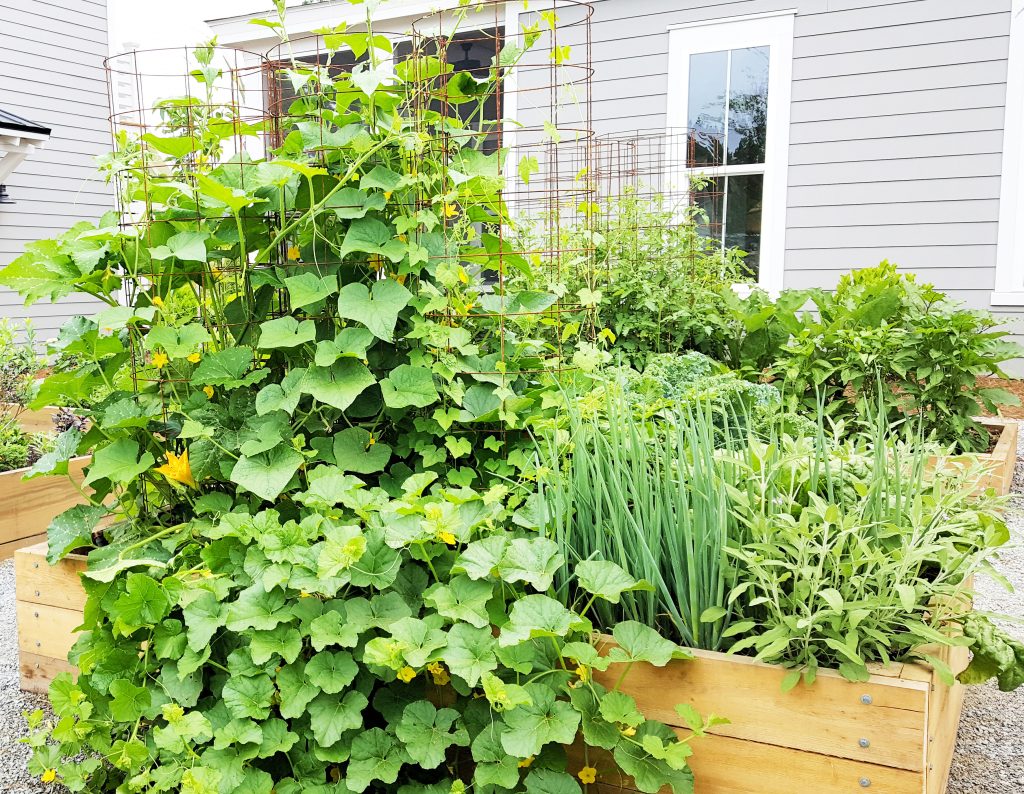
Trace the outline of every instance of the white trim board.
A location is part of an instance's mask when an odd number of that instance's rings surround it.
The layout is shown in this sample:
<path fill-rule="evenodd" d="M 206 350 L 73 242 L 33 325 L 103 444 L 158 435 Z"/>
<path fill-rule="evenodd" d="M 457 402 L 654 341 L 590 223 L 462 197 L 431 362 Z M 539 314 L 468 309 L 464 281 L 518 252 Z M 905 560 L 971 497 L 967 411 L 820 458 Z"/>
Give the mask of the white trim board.
<path fill-rule="evenodd" d="M 1021 227 L 1021 215 L 1024 211 L 1024 121 L 1024 0 L 1014 0 L 1010 22 L 1009 56 L 1007 64 L 1007 83 L 996 261 L 995 284 L 991 299 L 991 305 L 1024 306 L 1024 231 Z"/>
<path fill-rule="evenodd" d="M 673 26 L 668 29 L 669 46 L 667 128 L 669 132 L 687 128 L 687 94 L 689 83 L 689 62 L 691 54 L 763 46 L 769 46 L 769 66 L 767 140 L 763 186 L 759 285 L 774 295 L 783 288 L 785 251 L 793 42 L 795 11 L 789 10 Z M 726 167 L 714 170 L 726 174 Z"/>

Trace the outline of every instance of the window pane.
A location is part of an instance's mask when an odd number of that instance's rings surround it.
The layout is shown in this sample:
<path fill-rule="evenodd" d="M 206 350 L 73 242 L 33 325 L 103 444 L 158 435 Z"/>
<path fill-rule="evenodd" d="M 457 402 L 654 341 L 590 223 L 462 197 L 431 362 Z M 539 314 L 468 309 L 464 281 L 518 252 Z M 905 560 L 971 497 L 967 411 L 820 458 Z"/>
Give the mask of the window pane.
<path fill-rule="evenodd" d="M 690 130 L 690 143 L 688 157 L 691 165 L 721 164 L 722 160 L 722 150 L 725 134 L 725 104 L 728 55 L 727 51 L 694 54 L 690 56 L 687 119 L 687 125 Z"/>
<path fill-rule="evenodd" d="M 727 163 L 732 164 L 764 163 L 767 127 L 768 79 L 769 71 L 769 46 L 732 50 L 729 93 L 728 134 L 728 150 Z"/>
<path fill-rule="evenodd" d="M 731 176 L 727 178 L 727 193 L 724 241 L 727 248 L 738 248 L 748 253 L 743 263 L 754 277 L 758 275 L 762 208 L 763 174 Z"/>
<path fill-rule="evenodd" d="M 709 237 L 721 242 L 722 236 L 723 189 L 724 185 L 722 179 L 708 179 L 700 191 L 693 191 L 693 201 L 706 214 L 707 218 L 698 218 L 698 233 L 704 237 Z"/>

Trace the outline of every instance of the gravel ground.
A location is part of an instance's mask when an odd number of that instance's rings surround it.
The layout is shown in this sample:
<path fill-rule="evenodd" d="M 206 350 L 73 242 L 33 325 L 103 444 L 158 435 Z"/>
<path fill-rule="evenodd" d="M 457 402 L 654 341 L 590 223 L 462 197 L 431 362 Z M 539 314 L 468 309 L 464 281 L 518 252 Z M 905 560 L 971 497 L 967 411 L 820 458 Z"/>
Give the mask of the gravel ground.
<path fill-rule="evenodd" d="M 1024 687 L 1010 693 L 1000 693 L 994 683 L 967 689 L 948 791 L 948 794 L 1018 794 L 1024 790 L 1024 692 Z M 1024 433 L 1021 436 L 1010 507 L 1007 514 L 1012 534 L 1011 548 L 1001 554 L 997 567 L 1012 583 L 1016 592 L 1007 592 L 1001 585 L 984 576 L 976 582 L 976 607 L 980 609 L 1024 618 Z M 1005 624 L 1005 630 L 1024 640 L 1024 625 Z"/>
<path fill-rule="evenodd" d="M 1012 693 L 1000 693 L 994 684 L 968 688 L 947 794 L 1020 794 L 1024 789 L 1024 701 L 1024 687 Z M 46 706 L 45 697 L 22 693 L 18 686 L 17 645 L 13 563 L 9 561 L 0 562 L 0 793 L 5 794 L 45 794 L 53 789 L 34 781 L 26 772 L 28 749 L 17 741 L 24 731 L 23 712 Z M 1022 433 L 1008 518 L 1013 532 L 1013 548 L 1003 553 L 998 566 L 1018 591 L 1011 594 L 990 579 L 977 581 L 977 605 L 980 609 L 1024 617 L 1024 437 Z M 1024 625 L 1007 624 L 1007 629 L 1024 640 Z"/>

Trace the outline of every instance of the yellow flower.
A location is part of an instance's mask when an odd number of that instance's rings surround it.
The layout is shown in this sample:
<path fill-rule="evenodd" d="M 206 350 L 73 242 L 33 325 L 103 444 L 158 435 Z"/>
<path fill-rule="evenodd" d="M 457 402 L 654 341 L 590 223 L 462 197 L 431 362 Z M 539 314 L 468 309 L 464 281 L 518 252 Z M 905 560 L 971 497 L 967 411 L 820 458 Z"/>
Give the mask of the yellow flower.
<path fill-rule="evenodd" d="M 199 363 L 202 357 L 200 353 L 196 352 L 187 356 L 187 360 L 192 363 Z"/>
<path fill-rule="evenodd" d="M 620 731 L 624 736 L 631 737 L 635 735 L 637 731 L 634 727 L 627 726 Z"/>
<path fill-rule="evenodd" d="M 189 462 L 187 449 L 178 455 L 170 451 L 167 452 L 167 463 L 155 469 L 155 471 L 162 474 L 169 480 L 183 484 L 192 488 L 198 488 L 192 474 Z"/>
<path fill-rule="evenodd" d="M 151 301 L 152 305 L 158 308 L 163 308 L 165 304 L 163 299 L 159 296 L 154 296 Z"/>
<path fill-rule="evenodd" d="M 583 784 L 593 784 L 596 780 L 596 771 L 595 767 L 585 766 L 578 772 L 577 776 Z"/>
<path fill-rule="evenodd" d="M 581 681 L 587 681 L 588 677 L 588 671 L 586 667 L 580 665 L 576 667 L 575 672 Z"/>
<path fill-rule="evenodd" d="M 458 209 L 456 205 L 449 203 L 445 203 L 443 209 L 445 218 L 455 218 L 458 214 Z"/>
<path fill-rule="evenodd" d="M 358 173 L 354 173 L 350 176 L 351 181 L 357 181 L 360 179 L 360 175 Z"/>
<path fill-rule="evenodd" d="M 208 386 L 203 387 L 203 391 L 209 399 L 213 400 L 212 399 L 214 395 L 214 390 L 212 386 L 206 385 Z"/>
<path fill-rule="evenodd" d="M 57 774 L 55 769 L 52 768 L 45 770 L 41 777 L 42 783 L 50 783 L 55 781 Z"/>
<path fill-rule="evenodd" d="M 408 666 L 406 666 L 397 672 L 397 678 L 406 683 L 411 682 L 417 675 L 415 670 Z"/>
<path fill-rule="evenodd" d="M 368 446 L 372 446 L 377 443 L 376 442 L 376 438 L 371 434 L 369 439 Z"/>
<path fill-rule="evenodd" d="M 167 355 L 161 352 L 153 354 L 152 361 L 153 365 L 157 368 L 161 368 L 165 366 L 169 363 L 169 359 Z"/>
<path fill-rule="evenodd" d="M 298 260 L 300 257 L 300 249 L 296 246 L 293 245 L 288 248 L 287 253 L 287 258 L 290 260 Z"/>
<path fill-rule="evenodd" d="M 427 670 L 431 673 L 434 685 L 444 686 L 450 683 L 451 678 L 445 667 L 441 663 L 435 662 L 427 666 Z"/>
<path fill-rule="evenodd" d="M 517 766 L 520 768 L 526 768 L 530 767 L 535 759 L 535 756 L 532 755 L 524 759 L 519 760 Z"/>
<path fill-rule="evenodd" d="M 468 274 L 466 272 L 464 268 L 460 267 L 458 273 L 458 280 L 464 284 L 467 284 L 469 280 Z"/>
<path fill-rule="evenodd" d="M 475 307 L 474 303 L 471 302 L 465 305 L 465 312 L 468 313 Z"/>
<path fill-rule="evenodd" d="M 300 599 L 310 598 L 313 597 L 311 594 L 305 591 L 301 591 L 300 594 Z"/>
<path fill-rule="evenodd" d="M 389 201 L 392 196 L 392 192 L 387 190 L 384 194 L 385 199 Z"/>
<path fill-rule="evenodd" d="M 438 533 L 438 538 L 447 545 L 452 546 L 456 545 L 457 540 L 453 533 L 446 531 L 442 531 Z"/>

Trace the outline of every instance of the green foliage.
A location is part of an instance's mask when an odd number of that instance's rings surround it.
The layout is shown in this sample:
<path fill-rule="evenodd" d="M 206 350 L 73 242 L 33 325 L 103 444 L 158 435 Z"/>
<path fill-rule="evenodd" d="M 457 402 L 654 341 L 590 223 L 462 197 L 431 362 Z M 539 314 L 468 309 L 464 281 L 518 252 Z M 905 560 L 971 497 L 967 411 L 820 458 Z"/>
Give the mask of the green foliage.
<path fill-rule="evenodd" d="M 259 133 L 213 99 L 218 70 L 211 47 L 198 49 L 193 98 L 161 103 L 167 133 L 122 138 L 106 164 L 148 224 L 125 232 L 112 214 L 34 247 L 0 276 L 30 301 L 82 291 L 108 304 L 98 315 L 69 322 L 59 342 L 76 371 L 52 374 L 37 399 L 65 392 L 82 404 L 102 385 L 108 393 L 90 408 L 91 427 L 70 429 L 51 467 L 89 450 L 91 503 L 63 513 L 51 527 L 50 560 L 90 543 L 84 630 L 71 653 L 80 677 L 60 676 L 50 689 L 56 722 L 32 718 L 33 771 L 76 792 L 179 791 L 192 794 L 400 791 L 407 794 L 483 789 L 580 794 L 565 752 L 584 724 L 647 791 L 692 792 L 686 738 L 623 707 L 621 693 L 594 682 L 593 671 L 685 657 L 684 651 L 639 623 L 613 627 L 620 649 L 602 657 L 582 607 L 597 600 L 616 600 L 639 585 L 623 570 L 583 565 L 574 601 L 555 599 L 554 578 L 568 563 L 544 530 L 529 432 L 554 415 L 560 359 L 545 324 L 557 294 L 518 287 L 502 295 L 460 263 L 470 258 L 492 270 L 521 256 L 487 231 L 510 220 L 500 194 L 502 153 L 484 154 L 481 134 L 457 136 L 459 114 L 413 101 L 408 60 L 392 76 L 375 69 L 381 40 L 368 32 L 330 36 L 370 57 L 348 74 L 331 74 L 296 63 L 286 72 L 301 89 L 291 111 L 299 121 L 270 161 L 223 155 L 228 139 Z M 463 99 L 481 107 L 498 75 Z M 451 67 L 425 56 L 423 70 L 440 75 Z M 579 329 L 560 340 L 572 354 Z"/>
<path fill-rule="evenodd" d="M 772 371 L 783 381 L 789 404 L 811 410 L 821 401 L 831 417 L 852 427 L 863 426 L 863 418 L 882 400 L 887 419 L 894 424 L 909 416 L 921 423 L 926 436 L 964 451 L 988 451 L 989 436 L 973 418 L 984 409 L 994 412 L 997 404 L 1016 405 L 1019 401 L 1007 390 L 979 388 L 977 377 L 992 374 L 1006 377 L 999 365 L 1022 354 L 1019 346 L 1006 340 L 1006 333 L 989 313 L 964 309 L 930 286 L 918 283 L 912 274 L 900 274 L 887 261 L 877 266 L 844 276 L 833 293 L 817 290 L 807 293 L 817 312 L 802 314 L 800 327 L 780 351 Z"/>
<path fill-rule="evenodd" d="M 729 338 L 728 309 L 732 285 L 750 281 L 741 261 L 744 254 L 735 250 L 723 252 L 719 244 L 702 233 L 700 224 L 708 222 L 698 205 L 680 204 L 661 194 L 650 196 L 629 189 L 620 196 L 606 201 L 597 216 L 575 225 L 560 219 L 561 238 L 559 244 L 564 251 L 596 251 L 594 268 L 565 268 L 560 274 L 568 294 L 576 296 L 583 305 L 597 305 L 597 328 L 607 330 L 606 339 L 613 339 L 615 352 L 636 368 L 643 369 L 649 355 L 698 350 L 720 360 L 724 356 L 723 341 Z"/>
<path fill-rule="evenodd" d="M 689 646 L 755 654 L 760 659 L 794 668 L 791 687 L 802 673 L 810 683 L 821 667 L 836 667 L 852 681 L 867 677 L 867 664 L 914 658 L 923 644 L 975 644 L 987 652 L 966 676 L 973 682 L 997 676 L 1016 687 L 1019 662 L 1008 639 L 981 616 L 971 616 L 963 638 L 958 630 L 968 598 L 968 580 L 1010 536 L 999 514 L 1000 500 L 983 496 L 966 505 L 961 494 L 974 473 L 928 475 L 926 463 L 936 449 L 919 441 L 909 448 L 888 436 L 883 423 L 868 437 L 827 437 L 820 417 L 815 434 L 795 439 L 784 434 L 781 418 L 766 439 L 730 431 L 723 448 L 709 404 L 665 409 L 653 416 L 638 413 L 620 398 L 606 396 L 568 408 L 563 437 L 551 436 L 544 451 L 546 500 L 560 544 L 580 566 L 560 568 L 557 586 L 574 592 L 572 577 L 593 578 L 587 567 L 607 560 L 643 580 L 621 578 L 608 597 L 589 610 L 598 626 L 608 627 L 623 619 L 640 621 Z"/>

